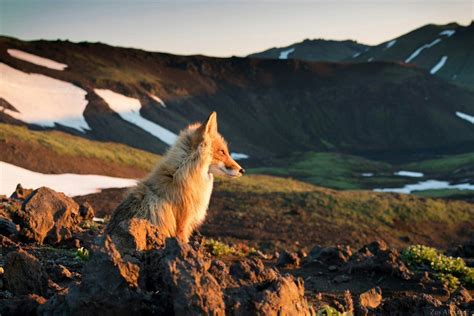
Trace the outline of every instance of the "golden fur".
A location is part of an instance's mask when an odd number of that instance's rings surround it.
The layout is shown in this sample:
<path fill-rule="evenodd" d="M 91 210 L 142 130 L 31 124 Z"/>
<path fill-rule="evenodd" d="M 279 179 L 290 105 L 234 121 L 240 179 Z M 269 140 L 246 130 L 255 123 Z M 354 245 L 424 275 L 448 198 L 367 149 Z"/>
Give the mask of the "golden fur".
<path fill-rule="evenodd" d="M 232 177 L 240 177 L 244 171 L 230 156 L 226 142 L 217 130 L 217 116 L 214 111 L 205 123 L 190 125 L 181 132 L 176 142 L 159 162 L 150 175 L 138 183 L 136 187 L 132 188 L 125 199 L 116 209 L 107 227 L 107 233 L 112 234 L 117 225 L 132 218 L 140 218 L 145 219 L 156 225 L 163 237 L 176 237 L 186 243 L 194 230 L 204 221 L 212 191 L 214 175 L 224 175 Z"/>

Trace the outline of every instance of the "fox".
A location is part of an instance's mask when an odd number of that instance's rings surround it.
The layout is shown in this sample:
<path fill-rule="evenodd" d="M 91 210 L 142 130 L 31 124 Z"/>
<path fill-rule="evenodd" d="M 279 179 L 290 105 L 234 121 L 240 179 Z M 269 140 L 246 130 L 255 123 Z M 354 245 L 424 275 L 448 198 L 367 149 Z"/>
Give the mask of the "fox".
<path fill-rule="evenodd" d="M 214 182 L 214 176 L 222 176 L 232 178 L 239 178 L 246 172 L 230 155 L 227 142 L 218 131 L 217 124 L 217 112 L 212 112 L 204 123 L 193 123 L 180 132 L 176 141 L 157 164 L 151 173 L 130 190 L 123 201 L 115 210 L 106 228 L 106 233 L 111 235 L 120 223 L 135 218 L 144 219 L 156 226 L 161 237 L 165 238 L 174 237 L 186 244 L 193 232 L 204 222 L 209 204 Z"/>

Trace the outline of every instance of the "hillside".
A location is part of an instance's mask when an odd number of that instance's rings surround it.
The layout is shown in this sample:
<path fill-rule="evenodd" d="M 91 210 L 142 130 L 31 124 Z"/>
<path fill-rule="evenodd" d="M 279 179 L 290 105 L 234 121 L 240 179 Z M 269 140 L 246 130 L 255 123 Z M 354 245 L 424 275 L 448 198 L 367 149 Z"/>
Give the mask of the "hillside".
<path fill-rule="evenodd" d="M 360 54 L 367 50 L 370 46 L 365 45 L 357 42 L 348 40 L 344 41 L 337 41 L 318 39 L 311 40 L 307 38 L 306 40 L 284 47 L 275 47 L 264 51 L 251 54 L 247 57 L 254 58 L 281 59 L 297 59 L 309 61 L 328 61 L 332 62 L 344 60 Z"/>
<path fill-rule="evenodd" d="M 413 64 L 441 77 L 450 81 L 474 87 L 474 21 L 469 26 L 462 26 L 455 23 L 444 25 L 427 25 L 381 44 L 370 48 L 355 58 L 346 60 L 359 62 L 368 61 L 376 61 L 380 60 L 401 62 L 406 63 Z"/>
<path fill-rule="evenodd" d="M 219 128 L 229 141 L 232 151 L 250 156 L 250 165 L 277 155 L 283 156 L 298 151 L 339 151 L 360 155 L 383 154 L 394 159 L 414 152 L 430 157 L 437 152 L 442 154 L 464 152 L 474 149 L 474 127 L 468 119 L 474 114 L 474 93 L 433 77 L 428 73 L 408 65 L 385 62 L 354 64 L 305 62 L 297 60 L 272 60 L 240 58 L 214 58 L 199 56 L 177 56 L 109 46 L 102 44 L 40 41 L 28 42 L 2 37 L 0 41 L 0 58 L 4 83 L 0 92 L 3 106 L 2 119 L 11 123 L 58 129 L 89 139 L 117 142 L 156 153 L 162 153 L 180 130 L 190 122 L 203 119 L 212 110 L 219 112 Z M 61 70 L 28 62 L 13 55 L 11 49 L 21 50 L 67 66 Z M 64 89 L 69 95 L 54 94 L 55 89 Z"/>

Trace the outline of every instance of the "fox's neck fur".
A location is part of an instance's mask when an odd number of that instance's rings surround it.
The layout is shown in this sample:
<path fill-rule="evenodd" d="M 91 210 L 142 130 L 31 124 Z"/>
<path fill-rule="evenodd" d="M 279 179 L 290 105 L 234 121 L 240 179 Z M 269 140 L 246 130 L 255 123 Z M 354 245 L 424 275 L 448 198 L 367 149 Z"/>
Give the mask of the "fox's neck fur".
<path fill-rule="evenodd" d="M 208 172 L 212 159 L 212 145 L 210 140 L 203 139 L 197 144 L 194 135 L 199 125 L 192 125 L 181 132 L 176 142 L 168 151 L 151 174 L 130 191 L 125 201 L 121 203 L 115 212 L 108 227 L 109 234 L 119 222 L 127 218 L 135 217 L 145 219 L 157 226 L 164 237 L 177 237 L 183 241 L 187 242 L 193 230 L 202 223 L 205 218 L 213 186 L 213 175 Z"/>

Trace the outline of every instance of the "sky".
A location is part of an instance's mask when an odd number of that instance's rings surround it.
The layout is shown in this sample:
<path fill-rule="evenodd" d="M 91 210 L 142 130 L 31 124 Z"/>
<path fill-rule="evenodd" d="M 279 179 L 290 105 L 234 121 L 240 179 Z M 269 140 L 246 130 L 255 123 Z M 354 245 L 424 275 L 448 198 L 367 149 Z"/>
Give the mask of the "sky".
<path fill-rule="evenodd" d="M 215 0 L 199 1 L 171 0 L 163 1 L 141 0 L 116 1 L 111 0 L 0 0 L 0 34 L 27 40 L 39 39 L 102 42 L 113 45 L 186 55 L 197 54 L 225 57 L 232 56 L 243 56 L 273 47 L 284 46 L 309 38 L 319 38 L 339 40 L 352 39 L 367 44 L 379 44 L 429 23 L 442 24 L 457 22 L 464 25 L 470 24 L 474 17 L 474 0 L 463 1 L 451 0 L 377 0 L 369 1 L 349 0 L 281 1 L 261 0 L 245 1 Z"/>

